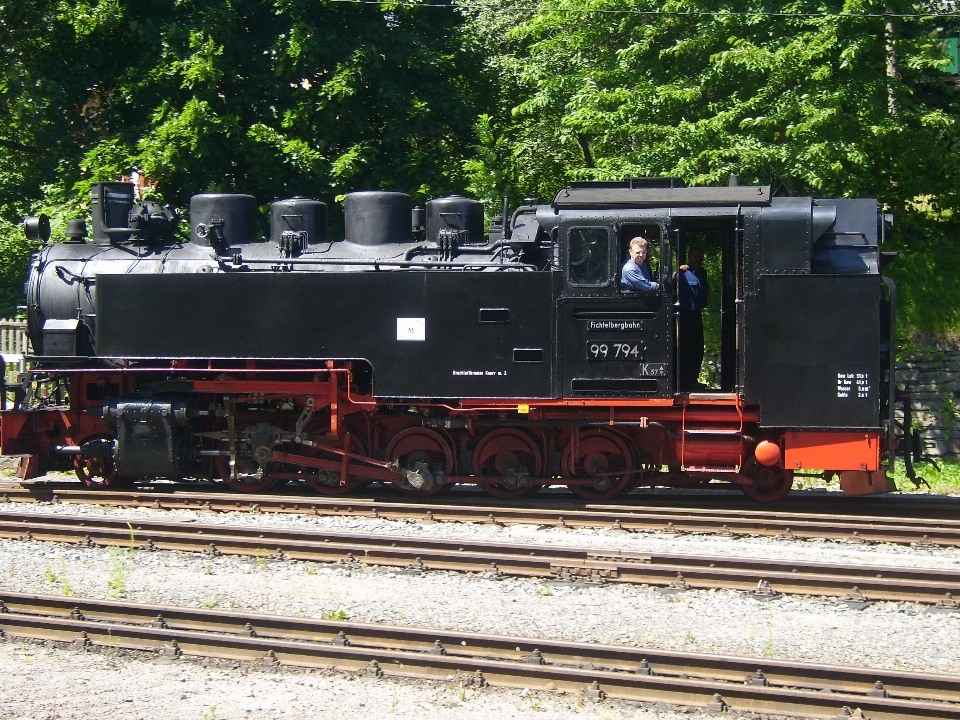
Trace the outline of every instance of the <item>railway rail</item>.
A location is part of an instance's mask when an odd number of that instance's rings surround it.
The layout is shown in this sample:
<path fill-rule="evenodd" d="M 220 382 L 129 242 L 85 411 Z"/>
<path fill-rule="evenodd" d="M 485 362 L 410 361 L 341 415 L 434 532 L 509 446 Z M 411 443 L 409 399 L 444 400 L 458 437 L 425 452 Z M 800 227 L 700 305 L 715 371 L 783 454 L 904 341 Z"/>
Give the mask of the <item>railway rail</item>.
<path fill-rule="evenodd" d="M 905 718 L 960 719 L 960 679 L 952 676 L 735 657 L 425 629 L 262 615 L 109 601 L 0 592 L 0 629 L 6 636 L 72 643 L 75 647 L 108 646 L 151 652 L 170 662 L 183 655 L 210 657 L 261 664 L 335 669 L 376 677 L 384 675 L 434 679 L 481 686 L 486 684 L 580 693 L 589 701 L 609 697 L 651 702 L 660 701 L 701 707 L 711 710 L 761 711 L 837 719 L 849 717 L 858 710 L 870 720 L 901 720 Z"/>
<path fill-rule="evenodd" d="M 16 502 L 51 502 L 93 504 L 110 507 L 150 507 L 160 509 L 187 509 L 220 512 L 257 510 L 272 513 L 381 517 L 391 519 L 422 519 L 438 521 L 488 522 L 492 519 L 499 523 L 612 528 L 627 530 L 793 537 L 801 539 L 825 539 L 906 544 L 916 543 L 943 546 L 960 546 L 960 503 L 940 506 L 949 517 L 921 517 L 867 516 L 840 513 L 729 509 L 638 505 L 547 505 L 530 503 L 507 505 L 490 502 L 428 502 L 350 497 L 328 498 L 314 496 L 222 493 L 203 491 L 160 491 L 157 485 L 145 490 L 107 490 L 95 491 L 75 489 L 76 483 L 0 483 L 0 500 Z"/>
<path fill-rule="evenodd" d="M 953 570 L 821 563 L 704 555 L 624 552 L 613 549 L 588 550 L 563 546 L 496 543 L 375 534 L 325 532 L 174 521 L 161 521 L 53 514 L 0 512 L 0 537 L 98 545 L 256 556 L 356 565 L 388 566 L 407 572 L 442 570 L 484 573 L 496 577 L 509 576 L 546 578 L 556 582 L 640 584 L 665 587 L 669 592 L 695 588 L 726 588 L 750 592 L 762 600 L 780 593 L 839 597 L 848 602 L 903 601 L 936 604 L 948 612 L 957 606 L 952 597 L 960 597 L 960 572 Z"/>

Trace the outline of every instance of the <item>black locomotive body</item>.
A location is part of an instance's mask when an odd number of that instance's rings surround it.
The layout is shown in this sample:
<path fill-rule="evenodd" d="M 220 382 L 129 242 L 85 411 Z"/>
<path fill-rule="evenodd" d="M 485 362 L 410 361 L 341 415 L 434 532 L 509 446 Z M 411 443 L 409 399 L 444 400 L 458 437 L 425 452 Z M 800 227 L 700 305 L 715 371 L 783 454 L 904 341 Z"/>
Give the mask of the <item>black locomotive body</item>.
<path fill-rule="evenodd" d="M 273 203 L 269 239 L 257 237 L 255 198 L 244 195 L 197 195 L 191 201 L 189 242 L 176 242 L 174 211 L 134 200 L 131 185 L 106 183 L 93 186 L 93 238 L 46 245 L 33 259 L 27 286 L 29 332 L 35 352 L 22 404 L 1 414 L 0 450 L 24 456 L 21 474 L 28 477 L 67 455 L 89 486 L 103 486 L 125 478 L 218 476 L 234 488 L 259 491 L 280 480 L 303 481 L 323 493 L 339 495 L 366 481 L 391 482 L 407 492 L 426 495 L 454 482 L 477 483 L 497 496 L 514 497 L 560 483 L 589 499 L 605 499 L 640 485 L 691 485 L 724 478 L 759 500 L 774 500 L 790 489 L 793 471 L 815 469 L 839 473 L 844 490 L 854 495 L 891 489 L 882 464 L 891 455 L 894 284 L 881 276 L 881 245 L 891 226 L 874 201 L 773 197 L 769 186 L 682 187 L 673 179 L 573 184 L 547 205 L 527 205 L 494 218 L 485 237 L 483 205 L 455 195 L 412 209 L 409 195 L 383 192 L 350 193 L 344 204 L 345 239 L 326 239 L 326 205 L 300 197 Z M 719 388 L 677 388 L 677 312 L 675 273 L 695 239 L 709 235 L 721 255 Z M 643 295 L 621 289 L 620 272 L 633 237 L 647 239 L 660 291 Z"/>

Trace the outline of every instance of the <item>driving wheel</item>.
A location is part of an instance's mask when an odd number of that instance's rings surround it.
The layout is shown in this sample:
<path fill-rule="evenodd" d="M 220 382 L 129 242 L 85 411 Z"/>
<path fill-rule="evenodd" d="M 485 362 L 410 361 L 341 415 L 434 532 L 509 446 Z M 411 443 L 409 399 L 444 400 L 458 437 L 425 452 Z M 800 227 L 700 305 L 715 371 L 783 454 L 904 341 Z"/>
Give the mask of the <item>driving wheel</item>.
<path fill-rule="evenodd" d="M 473 474 L 479 478 L 490 478 L 478 483 L 486 493 L 499 498 L 515 498 L 524 496 L 536 491 L 540 486 L 531 480 L 541 477 L 543 470 L 543 455 L 534 439 L 521 430 L 509 428 L 492 430 L 481 439 L 473 453 Z"/>
<path fill-rule="evenodd" d="M 741 484 L 741 491 L 755 501 L 766 503 L 778 501 L 787 495 L 792 488 L 793 478 L 793 471 L 782 469 L 778 467 L 767 467 L 758 465 L 752 474 L 752 484 Z"/>
<path fill-rule="evenodd" d="M 396 460 L 402 470 L 406 470 L 402 478 L 394 481 L 400 491 L 410 496 L 426 496 L 437 492 L 443 488 L 446 483 L 446 477 L 452 474 L 454 466 L 454 456 L 451 443 L 438 431 L 428 428 L 420 428 L 414 427 L 401 431 L 388 444 L 385 455 L 388 461 Z"/>
<path fill-rule="evenodd" d="M 267 458 L 263 458 L 264 462 L 258 462 L 255 453 L 265 454 L 264 446 L 253 448 L 248 442 L 236 442 L 235 451 L 238 455 L 235 460 L 236 466 L 235 478 L 231 468 L 229 455 L 215 455 L 215 464 L 219 477 L 228 487 L 239 492 L 252 493 L 264 492 L 272 487 L 277 482 L 276 478 L 271 476 L 268 471 L 269 465 Z M 229 450 L 229 443 L 224 441 L 219 444 L 218 449 L 224 451 Z"/>
<path fill-rule="evenodd" d="M 73 464 L 75 473 L 87 488 L 94 489 L 105 489 L 120 484 L 114 460 L 110 458 L 105 458 L 82 455 L 76 455 Z M 96 440 L 114 440 L 110 436 L 92 436 L 84 439 L 80 445 Z"/>
<path fill-rule="evenodd" d="M 562 465 L 566 473 L 570 473 L 573 477 L 593 480 L 592 484 L 568 484 L 569 489 L 582 498 L 595 501 L 611 499 L 619 495 L 628 487 L 635 466 L 633 453 L 628 443 L 617 433 L 601 428 L 581 432 L 578 443 L 571 437 L 563 453 Z M 575 444 L 579 444 L 579 458 L 574 457 Z"/>

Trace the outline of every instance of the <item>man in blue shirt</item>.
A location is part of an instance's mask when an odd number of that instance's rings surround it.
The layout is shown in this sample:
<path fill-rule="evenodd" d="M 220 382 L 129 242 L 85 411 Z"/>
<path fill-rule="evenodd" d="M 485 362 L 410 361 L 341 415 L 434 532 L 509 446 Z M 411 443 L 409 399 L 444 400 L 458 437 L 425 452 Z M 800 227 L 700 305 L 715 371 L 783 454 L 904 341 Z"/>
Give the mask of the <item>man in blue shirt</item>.
<path fill-rule="evenodd" d="M 658 283 L 652 280 L 649 265 L 647 261 L 648 246 L 647 239 L 640 237 L 635 237 L 630 242 L 629 250 L 630 258 L 622 267 L 620 284 L 621 290 L 642 293 L 655 293 L 659 288 Z"/>

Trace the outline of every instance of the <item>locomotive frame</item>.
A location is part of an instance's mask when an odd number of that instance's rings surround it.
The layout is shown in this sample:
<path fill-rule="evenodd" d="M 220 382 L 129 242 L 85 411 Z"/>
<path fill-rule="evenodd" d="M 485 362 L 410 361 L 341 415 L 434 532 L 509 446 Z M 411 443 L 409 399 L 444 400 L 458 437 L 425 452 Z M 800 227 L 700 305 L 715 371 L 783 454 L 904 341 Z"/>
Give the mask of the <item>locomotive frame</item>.
<path fill-rule="evenodd" d="M 516 498 L 559 483 L 586 500 L 607 500 L 640 485 L 699 486 L 718 479 L 760 501 L 776 501 L 790 490 L 794 473 L 815 469 L 837 474 L 847 495 L 894 490 L 886 471 L 893 459 L 895 285 L 881 274 L 882 245 L 893 225 L 874 201 L 775 197 L 769 186 L 687 188 L 673 178 L 636 178 L 616 183 L 579 183 L 560 191 L 549 205 L 527 205 L 495 217 L 483 239 L 482 206 L 464 198 L 440 198 L 419 211 L 400 193 L 351 193 L 345 205 L 346 238 L 327 242 L 323 203 L 298 199 L 274 203 L 270 241 L 255 237 L 255 204 L 249 196 L 199 195 L 191 201 L 191 241 L 176 241 L 172 210 L 137 202 L 123 184 L 99 183 L 92 190 L 94 241 L 48 244 L 34 259 L 27 285 L 29 327 L 35 349 L 17 407 L 0 412 L 0 453 L 22 457 L 19 475 L 26 479 L 69 461 L 89 488 L 145 477 L 218 477 L 234 489 L 257 493 L 281 481 L 303 482 L 324 495 L 345 494 L 368 482 L 391 483 L 410 495 L 429 495 L 456 483 L 478 484 L 495 497 Z M 705 393 L 676 389 L 676 306 L 670 280 L 697 232 L 722 238 L 720 388 Z M 623 292 L 617 280 L 630 238 L 647 236 L 659 258 L 660 293 L 645 296 Z"/>

